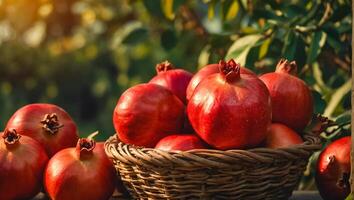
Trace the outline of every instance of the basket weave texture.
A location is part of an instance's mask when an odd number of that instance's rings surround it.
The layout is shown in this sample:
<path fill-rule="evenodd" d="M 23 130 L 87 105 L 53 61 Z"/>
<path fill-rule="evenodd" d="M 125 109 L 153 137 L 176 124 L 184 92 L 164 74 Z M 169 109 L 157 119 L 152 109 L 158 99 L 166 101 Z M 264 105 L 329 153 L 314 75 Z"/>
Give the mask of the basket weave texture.
<path fill-rule="evenodd" d="M 105 146 L 106 153 L 113 161 L 116 169 L 119 173 L 122 179 L 124 184 L 134 199 L 220 199 L 259 200 L 270 199 L 268 200 L 288 199 L 297 185 L 307 165 L 309 158 L 313 152 L 321 149 L 321 142 L 318 137 L 310 135 L 305 135 L 305 143 L 288 148 L 275 149 L 259 148 L 247 150 L 229 150 L 225 151 L 215 150 L 193 150 L 182 152 L 167 152 L 150 148 L 143 148 L 132 145 L 125 144 L 119 141 L 116 136 L 112 136 L 106 141 Z"/>

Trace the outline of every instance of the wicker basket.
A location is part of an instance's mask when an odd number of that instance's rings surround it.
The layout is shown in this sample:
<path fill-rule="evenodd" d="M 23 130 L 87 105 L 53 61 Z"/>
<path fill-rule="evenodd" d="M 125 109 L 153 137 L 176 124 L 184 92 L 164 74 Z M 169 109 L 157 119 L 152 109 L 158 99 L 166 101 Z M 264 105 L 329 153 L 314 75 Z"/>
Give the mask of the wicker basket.
<path fill-rule="evenodd" d="M 123 181 L 133 198 L 138 199 L 214 199 L 265 200 L 288 199 L 297 185 L 306 167 L 309 158 L 313 152 L 321 148 L 321 142 L 319 138 L 311 135 L 306 135 L 304 143 L 290 148 L 272 149 L 262 148 L 258 148 L 247 150 L 230 150 L 226 151 L 214 150 L 192 150 L 184 152 L 167 152 L 150 148 L 142 148 L 125 144 L 117 140 L 116 135 L 109 138 L 105 144 L 106 152 L 113 162 Z"/>

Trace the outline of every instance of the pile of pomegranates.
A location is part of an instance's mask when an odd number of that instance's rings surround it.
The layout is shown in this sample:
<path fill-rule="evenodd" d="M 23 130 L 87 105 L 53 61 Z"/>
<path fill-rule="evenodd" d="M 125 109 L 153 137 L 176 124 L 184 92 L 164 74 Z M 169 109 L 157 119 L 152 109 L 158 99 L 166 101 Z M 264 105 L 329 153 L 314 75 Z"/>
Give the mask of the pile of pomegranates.
<path fill-rule="evenodd" d="M 296 63 L 281 59 L 276 67 L 275 72 L 264 74 L 259 77 L 252 71 L 239 65 L 234 59 L 227 61 L 222 60 L 218 63 L 206 65 L 194 75 L 186 70 L 175 68 L 170 62 L 166 61 L 156 65 L 157 75 L 148 82 L 131 87 L 121 95 L 113 112 L 113 123 L 118 137 L 122 142 L 138 146 L 158 149 L 168 151 L 183 151 L 203 148 L 224 150 L 235 149 L 246 149 L 258 147 L 278 148 L 287 147 L 302 143 L 302 132 L 312 118 L 313 112 L 313 102 L 311 92 L 307 84 L 296 76 L 297 67 Z"/>
<path fill-rule="evenodd" d="M 195 74 L 182 69 L 178 69 L 166 61 L 156 66 L 157 75 L 147 83 L 136 85 L 126 90 L 119 99 L 113 113 L 113 124 L 119 140 L 125 143 L 142 147 L 155 148 L 161 151 L 186 151 L 196 149 L 216 149 L 220 150 L 239 149 L 246 149 L 258 147 L 273 148 L 285 148 L 303 143 L 302 132 L 309 123 L 313 114 L 313 101 L 310 89 L 303 80 L 296 77 L 297 63 L 281 59 L 273 72 L 258 76 L 252 71 L 241 66 L 233 59 L 207 65 Z M 107 199 L 111 197 L 114 190 L 124 193 L 124 188 L 116 174 L 112 163 L 104 152 L 103 143 L 94 141 L 91 136 L 79 139 L 78 129 L 74 121 L 66 111 L 54 104 L 28 104 L 14 113 L 7 123 L 4 132 L 0 132 L 0 192 L 2 200 L 23 199 L 30 199 L 43 189 L 51 199 L 62 200 L 90 199 L 95 200 Z M 342 199 L 350 192 L 348 183 L 350 164 L 349 156 L 350 148 L 350 137 L 345 137 L 331 144 L 321 153 L 318 163 L 316 179 L 320 193 L 328 199 Z"/>
<path fill-rule="evenodd" d="M 46 193 L 51 199 L 60 200 L 76 200 L 87 199 L 98 200 L 109 199 L 116 188 L 123 194 L 125 188 L 120 184 L 113 165 L 105 153 L 102 141 L 97 143 L 91 138 L 83 138 L 79 139 L 78 131 L 75 123 L 66 111 L 56 105 L 48 104 L 29 104 L 19 109 L 9 120 L 4 131 L 0 133 L 0 200 L 30 199 L 39 193 L 43 187 Z"/>
<path fill-rule="evenodd" d="M 174 69 L 171 63 L 166 61 L 156 66 L 157 74 L 147 83 L 134 86 L 123 93 L 119 99 L 113 114 L 113 122 L 118 137 L 122 142 L 142 147 L 155 148 L 162 151 L 186 151 L 196 149 L 216 149 L 220 150 L 239 149 L 246 149 L 258 147 L 273 148 L 286 148 L 303 143 L 303 131 L 313 117 L 314 108 L 312 94 L 307 84 L 296 76 L 297 68 L 295 61 L 290 62 L 284 59 L 279 60 L 274 72 L 268 73 L 258 76 L 252 71 L 241 66 L 236 61 L 232 60 L 207 65 L 194 74 L 181 69 Z M 322 152 L 318 160 L 316 180 L 320 194 L 327 200 L 340 200 L 345 198 L 350 190 L 349 184 L 350 158 L 350 137 L 346 137 L 332 143 Z"/>

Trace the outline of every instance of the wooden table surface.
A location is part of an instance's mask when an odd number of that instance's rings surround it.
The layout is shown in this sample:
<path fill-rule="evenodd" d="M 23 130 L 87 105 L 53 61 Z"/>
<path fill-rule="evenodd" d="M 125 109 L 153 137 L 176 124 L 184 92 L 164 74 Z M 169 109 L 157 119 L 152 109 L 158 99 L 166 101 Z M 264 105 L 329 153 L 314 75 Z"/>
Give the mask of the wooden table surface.
<path fill-rule="evenodd" d="M 292 194 L 294 195 L 288 200 L 322 200 L 322 199 L 317 191 L 296 191 Z M 32 200 L 48 200 L 48 198 L 44 196 L 46 195 L 41 194 Z M 112 198 L 112 200 L 122 200 L 124 199 L 116 198 Z"/>

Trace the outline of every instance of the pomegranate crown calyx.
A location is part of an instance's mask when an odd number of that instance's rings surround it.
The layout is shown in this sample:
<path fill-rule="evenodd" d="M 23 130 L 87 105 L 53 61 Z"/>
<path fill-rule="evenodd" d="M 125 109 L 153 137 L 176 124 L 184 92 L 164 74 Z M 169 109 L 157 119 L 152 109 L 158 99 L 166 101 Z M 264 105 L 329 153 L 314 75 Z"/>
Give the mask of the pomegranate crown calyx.
<path fill-rule="evenodd" d="M 79 138 L 76 148 L 79 154 L 80 158 L 84 158 L 85 156 L 92 155 L 92 151 L 94 150 L 96 143 L 93 139 L 85 138 L 81 138 L 80 140 Z"/>
<path fill-rule="evenodd" d="M 2 135 L 2 139 L 3 138 L 6 145 L 13 145 L 19 142 L 19 140 L 21 137 L 21 135 L 17 133 L 18 132 L 14 129 L 8 130 L 10 129 L 6 129 Z"/>
<path fill-rule="evenodd" d="M 280 60 L 277 65 L 276 68 L 275 72 L 286 73 L 288 74 L 295 75 L 297 74 L 297 65 L 295 61 L 291 61 L 290 63 L 287 59 L 280 59 Z"/>
<path fill-rule="evenodd" d="M 240 71 L 241 67 L 239 63 L 237 63 L 232 59 L 228 60 L 230 61 L 225 62 L 224 60 L 220 60 L 219 63 L 219 68 L 220 72 L 226 79 L 229 82 L 237 81 L 240 77 Z"/>
<path fill-rule="evenodd" d="M 158 73 L 165 72 L 174 68 L 174 67 L 170 62 L 166 60 L 166 61 L 160 63 L 156 65 L 156 72 Z"/>
<path fill-rule="evenodd" d="M 58 132 L 60 128 L 61 128 L 65 125 L 60 124 L 59 121 L 58 117 L 56 113 L 51 113 L 53 114 L 46 114 L 42 120 L 39 122 L 44 125 L 41 127 L 48 133 L 52 134 L 52 135 Z"/>

